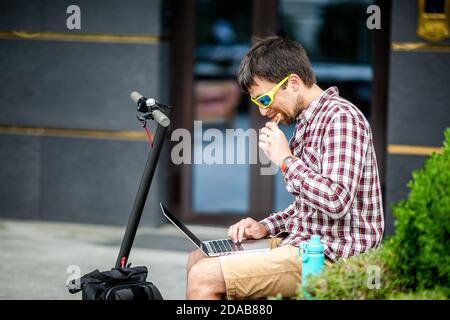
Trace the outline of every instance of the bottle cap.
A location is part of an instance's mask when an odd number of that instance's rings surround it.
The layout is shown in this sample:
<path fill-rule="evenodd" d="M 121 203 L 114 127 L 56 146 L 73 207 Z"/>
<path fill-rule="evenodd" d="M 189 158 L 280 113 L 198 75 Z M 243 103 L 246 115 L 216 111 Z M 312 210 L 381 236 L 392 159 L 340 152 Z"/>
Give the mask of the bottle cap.
<path fill-rule="evenodd" d="M 309 241 L 307 243 L 307 247 L 309 252 L 312 253 L 323 253 L 324 249 L 324 245 L 321 243 L 320 236 L 316 235 L 313 235 Z"/>

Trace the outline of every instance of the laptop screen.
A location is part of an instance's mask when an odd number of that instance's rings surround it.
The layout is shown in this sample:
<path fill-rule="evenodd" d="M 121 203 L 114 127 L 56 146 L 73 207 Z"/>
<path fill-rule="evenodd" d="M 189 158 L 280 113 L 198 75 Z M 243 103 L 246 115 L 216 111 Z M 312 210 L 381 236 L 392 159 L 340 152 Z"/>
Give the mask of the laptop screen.
<path fill-rule="evenodd" d="M 201 245 L 202 241 L 195 236 L 181 221 L 179 221 L 161 202 L 160 205 L 164 215 L 189 238 L 193 242 L 199 247 L 201 247 Z"/>

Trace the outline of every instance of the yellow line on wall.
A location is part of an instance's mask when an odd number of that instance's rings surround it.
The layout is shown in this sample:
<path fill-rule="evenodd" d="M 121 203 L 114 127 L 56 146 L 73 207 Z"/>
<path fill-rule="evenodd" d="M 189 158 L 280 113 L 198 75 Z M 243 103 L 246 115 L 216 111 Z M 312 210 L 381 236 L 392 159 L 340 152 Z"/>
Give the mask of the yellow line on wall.
<path fill-rule="evenodd" d="M 126 140 L 147 140 L 147 137 L 144 131 L 120 131 L 98 130 L 72 129 L 48 128 L 25 127 L 11 126 L 0 126 L 0 134 L 18 134 L 40 136 L 65 137 L 69 137 L 101 139 Z"/>
<path fill-rule="evenodd" d="M 116 43 L 139 44 L 154 44 L 162 42 L 162 37 L 151 35 L 135 35 L 113 34 L 91 33 L 51 32 L 39 32 L 25 31 L 9 30 L 7 31 L 0 31 L 0 39 L 18 39 L 27 40 L 50 41 L 88 42 L 103 43 Z"/>
<path fill-rule="evenodd" d="M 450 52 L 450 44 L 445 44 L 441 45 L 437 44 L 432 44 L 424 42 L 392 42 L 391 47 L 393 51 L 400 51 L 423 52 Z"/>
<path fill-rule="evenodd" d="M 441 153 L 442 153 L 442 148 L 438 147 L 417 146 L 405 145 L 401 145 L 391 144 L 387 146 L 387 150 L 389 154 L 415 155 L 422 155 L 426 156 L 431 155 L 432 152 Z"/>
<path fill-rule="evenodd" d="M 65 137 L 87 138 L 100 139 L 129 140 L 146 141 L 147 137 L 144 131 L 120 131 L 98 130 L 76 129 L 50 128 L 27 127 L 11 126 L 0 126 L 0 134 L 18 134 L 40 136 Z M 390 154 L 415 155 L 428 156 L 433 152 L 442 153 L 442 148 L 438 147 L 403 145 L 391 144 L 387 146 L 387 152 Z M 151 133 L 152 139 L 154 138 L 154 133 Z"/>

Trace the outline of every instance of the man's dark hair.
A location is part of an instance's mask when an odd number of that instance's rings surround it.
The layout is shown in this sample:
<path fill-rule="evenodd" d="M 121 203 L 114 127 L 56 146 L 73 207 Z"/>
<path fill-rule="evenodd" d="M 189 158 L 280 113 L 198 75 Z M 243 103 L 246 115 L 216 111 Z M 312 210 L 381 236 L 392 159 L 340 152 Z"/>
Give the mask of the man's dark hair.
<path fill-rule="evenodd" d="M 294 73 L 298 75 L 308 88 L 317 82 L 308 57 L 305 51 L 301 45 L 293 41 L 279 37 L 274 36 L 262 39 L 257 39 L 250 50 L 245 56 L 241 62 L 238 74 L 238 83 L 242 91 L 248 93 L 250 87 L 255 85 L 254 77 L 257 76 L 275 83 L 278 83 L 288 75 Z"/>

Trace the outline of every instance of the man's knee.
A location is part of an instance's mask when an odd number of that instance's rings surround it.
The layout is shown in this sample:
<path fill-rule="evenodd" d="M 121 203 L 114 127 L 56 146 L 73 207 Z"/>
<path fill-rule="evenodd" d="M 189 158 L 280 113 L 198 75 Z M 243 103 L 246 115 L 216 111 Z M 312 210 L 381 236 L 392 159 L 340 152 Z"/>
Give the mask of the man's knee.
<path fill-rule="evenodd" d="M 197 261 L 203 258 L 207 258 L 207 257 L 201 250 L 197 249 L 193 251 L 189 254 L 189 260 L 192 260 L 190 259 Z"/>
<path fill-rule="evenodd" d="M 208 268 L 209 268 L 208 264 L 204 263 L 203 264 L 200 257 L 191 267 L 191 268 L 188 273 L 188 282 L 195 283 L 207 282 L 208 278 L 208 273 L 209 275 Z"/>
<path fill-rule="evenodd" d="M 188 257 L 187 270 L 188 274 L 193 265 L 194 265 L 200 260 L 208 257 L 200 250 L 198 249 L 191 252 Z"/>
<path fill-rule="evenodd" d="M 187 299 L 194 299 L 205 296 L 212 293 L 210 291 L 211 288 L 207 274 L 203 263 L 197 263 L 192 265 L 187 275 L 187 290 L 186 295 Z"/>
<path fill-rule="evenodd" d="M 187 298 L 200 297 L 205 297 L 213 295 L 221 295 L 225 293 L 225 286 L 218 258 L 216 258 L 218 260 L 213 260 L 214 258 L 209 258 L 211 259 L 201 260 L 194 264 L 191 269 L 188 273 L 187 290 Z"/>

